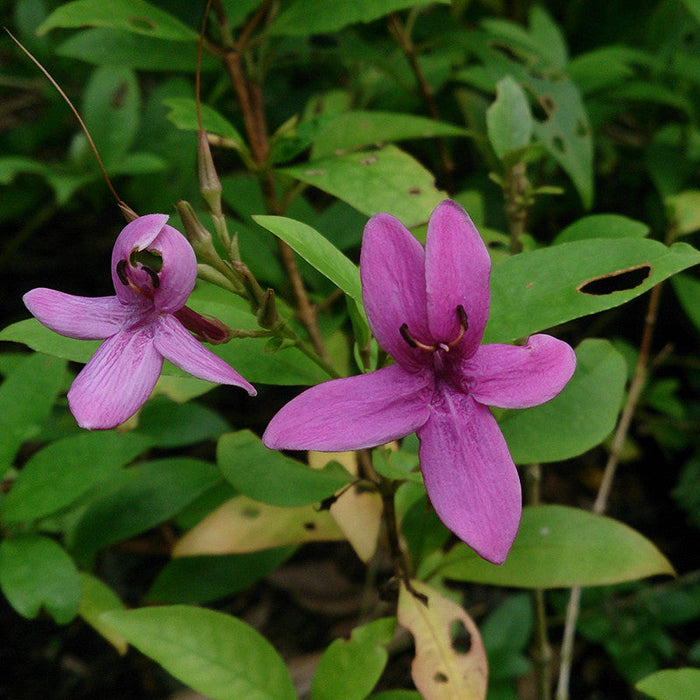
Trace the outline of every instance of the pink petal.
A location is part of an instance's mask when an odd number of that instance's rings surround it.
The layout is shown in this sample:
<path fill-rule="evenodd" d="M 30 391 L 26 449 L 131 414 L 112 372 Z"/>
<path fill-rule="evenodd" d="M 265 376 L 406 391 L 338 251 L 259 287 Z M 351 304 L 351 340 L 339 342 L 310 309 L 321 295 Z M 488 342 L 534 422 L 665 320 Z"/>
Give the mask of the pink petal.
<path fill-rule="evenodd" d="M 156 323 L 155 332 L 155 347 L 166 359 L 190 374 L 201 379 L 222 384 L 232 385 L 244 388 L 253 397 L 257 393 L 254 387 L 222 359 L 206 348 L 189 333 L 177 319 L 170 315 L 160 316 Z"/>
<path fill-rule="evenodd" d="M 122 303 L 140 306 L 144 304 L 144 298 L 129 286 L 123 284 L 117 272 L 117 267 L 120 262 L 129 260 L 133 250 L 146 250 L 156 238 L 166 223 L 169 217 L 163 214 L 152 214 L 139 217 L 125 226 L 120 233 L 115 242 L 112 253 L 111 262 L 111 275 L 116 294 Z M 148 279 L 145 273 L 139 273 L 144 275 L 144 283 Z"/>
<path fill-rule="evenodd" d="M 503 563 L 517 534 L 522 510 L 520 484 L 517 472 L 499 428 L 488 408 L 477 403 L 469 396 L 446 389 L 433 400 L 431 417 L 417 432 L 420 442 L 419 456 L 427 493 L 438 516 L 447 527 L 485 559 L 496 564 Z"/>
<path fill-rule="evenodd" d="M 192 247 L 183 234 L 171 226 L 165 225 L 149 248 L 158 251 L 162 257 L 162 267 L 159 277 L 160 282 L 159 286 L 154 292 L 154 302 L 157 310 L 164 313 L 173 313 L 184 306 L 195 285 L 197 274 L 197 263 L 196 256 Z"/>
<path fill-rule="evenodd" d="M 490 344 L 480 346 L 474 356 L 465 361 L 465 373 L 470 376 L 469 391 L 475 400 L 485 405 L 503 408 L 527 408 L 547 402 L 560 393 L 573 375 L 576 365 L 576 357 L 572 348 L 564 342 L 545 334 L 539 334 L 530 337 L 525 346 Z"/>
<path fill-rule="evenodd" d="M 117 333 L 132 318 L 132 310 L 120 303 L 116 296 L 94 298 L 70 295 L 59 291 L 45 288 L 36 288 L 25 294 L 23 300 L 28 309 L 43 325 L 64 336 L 79 339 L 105 339 Z"/>
<path fill-rule="evenodd" d="M 424 252 L 420 243 L 395 217 L 382 213 L 374 216 L 369 220 L 364 230 L 360 262 L 360 267 L 363 290 L 363 300 L 370 326 L 380 346 L 398 362 L 411 367 L 425 366 L 427 354 L 420 350 L 412 349 L 400 334 L 401 325 L 406 324 L 413 337 L 427 344 L 432 343 L 428 329 L 426 311 Z"/>
<path fill-rule="evenodd" d="M 274 416 L 263 436 L 264 445 L 273 449 L 332 451 L 347 451 L 377 446 L 408 435 L 424 424 L 430 414 L 428 404 L 432 390 L 432 376 L 427 373 L 409 373 L 396 364 L 371 373 L 329 381 L 308 389 L 287 404 Z"/>
<path fill-rule="evenodd" d="M 121 331 L 104 342 L 75 379 L 68 394 L 69 407 L 80 427 L 90 429 L 107 429 L 115 427 L 130 418 L 148 399 L 159 376 L 163 361 L 153 344 L 152 329 L 148 327 L 134 331 Z"/>
<path fill-rule="evenodd" d="M 430 218 L 426 242 L 426 263 L 427 309 L 430 331 L 435 341 L 449 343 L 458 337 L 461 327 L 456 307 L 461 305 L 466 313 L 468 322 L 468 329 L 459 347 L 464 356 L 469 356 L 480 343 L 488 317 L 490 304 L 489 281 L 491 265 L 488 251 L 472 221 L 462 207 L 450 200 L 446 200 L 437 206 Z"/>

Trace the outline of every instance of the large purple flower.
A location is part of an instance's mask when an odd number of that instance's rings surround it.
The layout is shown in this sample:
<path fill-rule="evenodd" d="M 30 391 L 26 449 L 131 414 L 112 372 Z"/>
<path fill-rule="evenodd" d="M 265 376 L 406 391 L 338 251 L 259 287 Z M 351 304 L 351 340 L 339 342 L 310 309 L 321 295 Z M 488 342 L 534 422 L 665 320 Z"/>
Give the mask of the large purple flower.
<path fill-rule="evenodd" d="M 372 217 L 365 228 L 360 263 L 364 302 L 370 326 L 380 346 L 392 356 L 396 364 L 362 375 L 335 380 L 310 388 L 283 407 L 271 421 L 262 439 L 270 449 L 341 451 L 373 447 L 416 432 L 420 442 L 419 456 L 426 489 L 436 512 L 445 525 L 484 558 L 495 563 L 503 563 L 517 533 L 522 509 L 520 480 L 504 439 L 489 407 L 524 408 L 547 402 L 559 393 L 575 372 L 575 355 L 569 345 L 545 334 L 532 335 L 524 346 L 480 344 L 488 316 L 490 261 L 487 249 L 466 212 L 449 199 L 438 206 L 430 218 L 425 249 L 397 219 L 385 213 Z"/>
<path fill-rule="evenodd" d="M 184 306 L 195 285 L 198 267 L 193 249 L 182 234 L 167 224 L 168 215 L 152 214 L 137 218 L 126 226 L 117 238 L 112 252 L 111 271 L 116 296 L 91 298 L 76 296 L 45 288 L 33 289 L 24 296 L 25 305 L 41 323 L 61 335 L 79 339 L 106 339 L 75 379 L 68 394 L 69 406 L 79 425 L 89 429 L 108 429 L 122 423 L 134 414 L 147 400 L 160 374 L 164 358 L 196 377 L 214 382 L 242 387 L 252 396 L 256 393 L 252 385 L 220 358 L 202 345 L 186 329 L 194 330 L 202 338 L 211 337 L 221 327 Z"/>

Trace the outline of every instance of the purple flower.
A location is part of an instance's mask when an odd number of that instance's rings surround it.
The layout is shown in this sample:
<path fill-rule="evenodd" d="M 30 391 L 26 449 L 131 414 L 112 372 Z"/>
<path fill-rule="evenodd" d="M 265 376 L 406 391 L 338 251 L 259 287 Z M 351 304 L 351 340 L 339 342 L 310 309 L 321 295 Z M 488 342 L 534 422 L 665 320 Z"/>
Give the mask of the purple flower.
<path fill-rule="evenodd" d="M 45 288 L 33 289 L 24 296 L 25 305 L 41 323 L 59 334 L 78 339 L 106 339 L 75 379 L 67 396 L 72 413 L 81 427 L 91 429 L 109 429 L 126 421 L 146 402 L 160 374 L 164 358 L 196 377 L 214 382 L 239 386 L 255 396 L 256 391 L 243 377 L 220 358 L 200 344 L 186 329 L 193 330 L 201 338 L 212 339 L 226 334 L 222 325 L 214 319 L 207 319 L 184 306 L 195 285 L 198 267 L 193 249 L 181 233 L 166 224 L 169 217 L 160 213 L 138 217 L 126 226 L 117 238 L 112 252 L 111 271 L 116 296 L 91 298 L 76 296 Z"/>
<path fill-rule="evenodd" d="M 264 444 L 274 449 L 342 451 L 373 447 L 417 431 L 421 467 L 428 496 L 443 523 L 482 557 L 494 563 L 503 563 L 517 533 L 522 509 L 519 477 L 501 432 L 488 406 L 524 408 L 542 404 L 557 395 L 571 378 L 577 361 L 569 345 L 545 334 L 533 335 L 525 345 L 480 344 L 489 311 L 490 255 L 469 217 L 460 206 L 449 200 L 441 203 L 430 218 L 425 249 L 397 219 L 385 213 L 372 217 L 365 228 L 360 263 L 364 303 L 371 328 L 379 344 L 397 363 L 367 374 L 329 381 L 305 391 L 277 412 L 263 436 Z"/>

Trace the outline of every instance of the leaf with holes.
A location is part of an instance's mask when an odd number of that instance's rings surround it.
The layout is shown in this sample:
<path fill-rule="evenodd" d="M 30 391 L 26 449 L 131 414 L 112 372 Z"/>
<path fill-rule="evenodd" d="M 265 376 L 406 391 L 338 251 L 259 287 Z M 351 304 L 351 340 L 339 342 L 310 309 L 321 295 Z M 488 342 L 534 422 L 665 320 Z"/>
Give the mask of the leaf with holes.
<path fill-rule="evenodd" d="M 314 504 L 293 508 L 284 508 L 261 503 L 245 496 L 238 496 L 221 505 L 182 537 L 172 551 L 175 557 L 245 553 L 314 541 L 336 541 L 346 539 L 328 511 L 321 511 Z"/>
<path fill-rule="evenodd" d="M 90 26 L 118 29 L 162 39 L 197 42 L 199 34 L 170 14 L 142 0 L 110 0 L 109 4 L 101 0 L 75 0 L 59 6 L 43 21 L 36 31 L 38 35 L 42 35 L 55 28 L 72 28 Z"/>
<path fill-rule="evenodd" d="M 380 211 L 392 214 L 409 227 L 427 222 L 431 212 L 446 196 L 435 187 L 433 175 L 411 156 L 392 144 L 379 149 L 324 158 L 299 166 L 281 169 L 283 173 L 331 194 L 346 202 L 361 212 L 370 216 Z"/>
<path fill-rule="evenodd" d="M 488 667 L 486 655 L 478 629 L 467 613 L 458 605 L 427 585 L 417 580 L 410 580 L 415 593 L 408 590 L 405 584 L 401 583 L 397 615 L 400 624 L 408 629 L 414 637 L 416 650 L 411 670 L 413 681 L 425 700 L 485 700 L 488 680 Z"/>
<path fill-rule="evenodd" d="M 496 89 L 496 99 L 486 111 L 487 128 L 489 140 L 499 159 L 503 161 L 511 154 L 520 151 L 529 145 L 534 125 L 532 116 L 526 95 L 520 86 L 509 74 L 497 82 Z"/>
<path fill-rule="evenodd" d="M 669 277 L 700 262 L 700 252 L 686 243 L 677 243 L 667 247 L 657 241 L 640 238 L 596 239 L 576 241 L 513 256 L 494 265 L 491 280 L 491 312 L 484 338 L 484 342 L 510 342 L 570 320 L 619 306 L 642 294 Z"/>

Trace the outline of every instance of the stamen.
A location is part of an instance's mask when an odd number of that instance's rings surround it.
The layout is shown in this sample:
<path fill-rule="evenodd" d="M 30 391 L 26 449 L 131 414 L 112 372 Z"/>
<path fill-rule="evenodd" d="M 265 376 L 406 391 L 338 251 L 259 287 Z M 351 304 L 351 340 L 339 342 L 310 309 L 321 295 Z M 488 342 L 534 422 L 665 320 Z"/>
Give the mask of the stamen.
<path fill-rule="evenodd" d="M 148 274 L 151 279 L 154 290 L 158 288 L 160 284 L 159 278 L 157 274 L 152 268 L 142 265 L 142 269 Z"/>
<path fill-rule="evenodd" d="M 403 323 L 399 330 L 401 335 L 410 347 L 430 352 L 437 350 L 436 346 L 428 345 L 417 340 L 413 337 L 408 328 L 407 323 Z"/>
<path fill-rule="evenodd" d="M 125 259 L 119 261 L 116 266 L 116 272 L 121 282 L 124 286 L 129 286 L 129 280 L 126 273 L 127 260 Z"/>
<path fill-rule="evenodd" d="M 446 349 L 441 343 L 441 347 L 446 350 L 448 350 L 456 346 L 461 340 L 464 336 L 468 328 L 468 320 L 466 312 L 463 306 L 459 305 L 456 310 L 457 315 L 460 323 L 460 331 L 458 336 L 454 340 L 447 344 L 448 347 Z"/>

